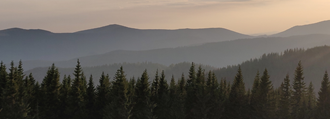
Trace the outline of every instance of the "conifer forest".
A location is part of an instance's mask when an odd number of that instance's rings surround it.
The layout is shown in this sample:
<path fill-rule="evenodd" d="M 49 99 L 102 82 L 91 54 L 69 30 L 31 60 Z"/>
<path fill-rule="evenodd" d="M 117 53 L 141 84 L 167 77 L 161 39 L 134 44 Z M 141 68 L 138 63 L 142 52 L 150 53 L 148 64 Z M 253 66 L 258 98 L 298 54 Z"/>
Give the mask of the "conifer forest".
<path fill-rule="evenodd" d="M 149 77 L 146 69 L 139 77 L 126 77 L 124 67 L 119 68 L 113 77 L 104 73 L 100 76 L 85 76 L 79 60 L 78 60 L 73 74 L 60 79 L 60 73 L 54 64 L 48 68 L 47 74 L 40 83 L 35 80 L 32 74 L 24 74 L 21 61 L 16 67 L 13 62 L 8 68 L 1 62 L 0 71 L 0 98 L 1 96 L 0 115 L 1 119 L 327 119 L 330 115 L 329 111 L 330 107 L 330 89 L 328 73 L 325 70 L 320 89 L 314 89 L 313 84 L 304 81 L 304 70 L 301 62 L 298 63 L 294 72 L 294 77 L 284 76 L 280 87 L 274 87 L 270 79 L 267 68 L 255 74 L 254 82 L 252 87 L 246 87 L 244 81 L 242 74 L 241 67 L 238 68 L 234 81 L 230 82 L 223 79 L 218 79 L 213 71 L 206 71 L 192 62 L 187 79 L 182 73 L 182 77 L 165 76 L 164 71 L 159 71 L 155 72 L 155 77 Z M 97 85 L 93 82 L 94 77 L 100 81 Z M 316 95 L 314 90 L 318 90 Z M 170 78 L 170 82 L 166 81 Z"/>

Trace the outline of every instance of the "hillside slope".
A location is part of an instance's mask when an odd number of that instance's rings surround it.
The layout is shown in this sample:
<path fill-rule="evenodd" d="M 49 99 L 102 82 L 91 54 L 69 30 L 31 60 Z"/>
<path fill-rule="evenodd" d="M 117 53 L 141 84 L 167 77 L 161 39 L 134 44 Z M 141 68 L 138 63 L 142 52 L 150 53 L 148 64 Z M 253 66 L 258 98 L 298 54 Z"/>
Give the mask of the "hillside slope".
<path fill-rule="evenodd" d="M 277 34 L 272 35 L 272 36 L 279 37 L 284 37 L 300 35 L 318 34 L 330 34 L 330 20 L 326 20 L 328 21 L 324 21 L 316 23 L 306 25 L 296 26 L 293 27 L 289 29 L 284 31 Z"/>
<path fill-rule="evenodd" d="M 16 28 L 8 29 L 0 31 L 0 50 L 1 60 L 5 62 L 21 60 L 27 61 L 28 60 L 42 60 L 55 61 L 66 60 L 79 57 L 104 53 L 116 50 L 146 50 L 164 48 L 173 48 L 183 46 L 188 46 L 212 42 L 232 40 L 243 38 L 250 38 L 251 36 L 246 35 L 225 29 L 221 28 L 195 29 L 162 30 L 154 29 L 136 29 L 118 25 L 110 25 L 102 27 L 73 33 L 53 33 L 48 31 L 37 29 L 31 29 L 31 30 Z"/>
<path fill-rule="evenodd" d="M 291 82 L 293 81 L 295 68 L 297 67 L 299 61 L 301 61 L 304 69 L 305 83 L 308 84 L 312 81 L 316 90 L 319 90 L 323 76 L 325 71 L 330 71 L 330 46 L 320 46 L 305 50 L 303 49 L 293 49 L 287 50 L 282 53 L 277 53 L 263 54 L 260 58 L 256 59 L 252 59 L 244 62 L 240 64 L 243 73 L 244 81 L 247 87 L 251 88 L 253 83 L 254 78 L 258 70 L 261 75 L 266 67 L 270 75 L 270 80 L 274 83 L 274 87 L 278 87 L 283 80 L 288 73 L 289 73 Z M 214 70 L 218 78 L 225 78 L 230 81 L 234 81 L 233 80 L 237 72 L 238 66 L 234 65 Z"/>
<path fill-rule="evenodd" d="M 265 53 L 280 52 L 284 49 L 297 48 L 311 48 L 316 46 L 325 45 L 330 45 L 330 35 L 306 35 L 306 36 L 280 37 L 259 38 L 249 39 L 244 39 L 231 41 L 219 42 L 212 43 L 196 46 L 187 47 L 171 48 L 160 49 L 140 51 L 113 51 L 105 54 L 88 56 L 86 57 L 79 57 L 80 61 L 86 66 L 96 66 L 100 65 L 118 63 L 127 62 L 131 63 L 140 62 L 152 62 L 161 64 L 166 65 L 174 64 L 182 62 L 194 62 L 212 66 L 217 67 L 223 67 L 229 65 L 237 64 L 249 59 L 258 57 Z M 70 60 L 66 61 L 56 62 L 57 65 L 61 67 L 74 67 L 77 58 Z M 38 64 L 33 64 L 36 66 Z"/>
<path fill-rule="evenodd" d="M 170 81 L 172 74 L 175 78 L 176 79 L 181 78 L 182 73 L 184 73 L 186 78 L 187 78 L 189 69 L 192 63 L 184 62 L 167 66 L 155 63 L 145 62 L 141 62 L 143 63 L 124 63 L 107 65 L 88 67 L 83 67 L 83 69 L 84 73 L 87 78 L 92 74 L 94 78 L 93 78 L 95 83 L 98 83 L 98 81 L 102 73 L 109 74 L 110 78 L 112 79 L 118 69 L 119 69 L 122 65 L 124 70 L 127 77 L 128 78 L 136 77 L 135 78 L 141 77 L 141 75 L 146 68 L 147 70 L 151 81 L 153 79 L 157 70 L 159 70 L 159 74 L 163 69 L 164 71 L 166 76 L 166 80 Z M 40 68 L 35 68 L 24 72 L 27 74 L 32 73 L 34 77 L 37 81 L 41 81 L 45 77 L 47 73 L 48 67 L 38 67 Z M 74 71 L 74 67 L 70 68 L 59 68 L 59 71 L 62 78 L 65 75 L 69 75 L 73 76 Z M 198 64 L 197 63 L 195 67 L 200 66 L 207 71 L 213 70 L 215 69 L 214 67 Z M 81 65 L 84 66 L 83 62 Z"/>

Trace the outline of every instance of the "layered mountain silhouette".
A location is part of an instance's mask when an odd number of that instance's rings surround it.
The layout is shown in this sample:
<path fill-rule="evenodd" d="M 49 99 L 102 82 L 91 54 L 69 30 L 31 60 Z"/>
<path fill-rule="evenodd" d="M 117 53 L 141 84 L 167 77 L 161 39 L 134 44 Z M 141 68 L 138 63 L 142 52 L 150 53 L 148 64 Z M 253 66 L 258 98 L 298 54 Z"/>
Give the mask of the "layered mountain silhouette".
<path fill-rule="evenodd" d="M 264 70 L 267 69 L 271 80 L 274 87 L 278 87 L 281 83 L 287 74 L 290 76 L 290 80 L 293 81 L 295 68 L 297 67 L 299 60 L 302 63 L 304 72 L 304 81 L 307 85 L 311 81 L 317 91 L 320 87 L 321 83 L 325 71 L 329 71 L 330 65 L 330 46 L 320 46 L 307 49 L 300 49 L 298 48 L 294 49 L 282 50 L 282 52 L 263 54 L 254 59 L 246 60 L 242 63 L 239 64 L 242 70 L 243 75 L 246 88 L 251 88 L 253 84 L 254 78 L 259 70 L 260 76 Z M 87 77 L 92 74 L 94 78 L 96 84 L 102 72 L 103 72 L 111 76 L 115 75 L 116 70 L 123 66 L 128 78 L 139 77 L 146 68 L 152 81 L 156 71 L 157 70 L 161 71 L 164 70 L 166 75 L 166 79 L 169 81 L 172 75 L 177 79 L 180 78 L 182 73 L 184 73 L 186 78 L 188 78 L 188 73 L 191 63 L 185 62 L 171 65 L 167 66 L 156 63 L 143 62 L 141 63 L 122 63 L 89 67 L 83 67 L 83 71 Z M 234 79 L 238 69 L 238 65 L 233 65 L 217 69 L 213 67 L 199 64 L 195 64 L 196 68 L 201 65 L 206 72 L 210 71 L 214 71 L 218 79 L 225 79 L 231 83 Z M 42 67 L 29 70 L 25 72 L 26 74 L 33 73 L 36 80 L 41 81 L 46 74 L 48 67 Z M 72 75 L 74 70 L 74 66 L 70 68 L 58 68 L 62 75 Z M 84 63 L 81 64 L 84 66 Z"/>
<path fill-rule="evenodd" d="M 130 51 L 124 50 L 112 51 L 104 54 L 75 58 L 70 60 L 55 62 L 56 66 L 63 67 L 74 67 L 78 58 L 82 65 L 87 67 L 94 66 L 117 63 L 121 63 L 125 62 L 129 63 L 144 62 L 149 62 L 158 63 L 164 65 L 169 65 L 178 63 L 183 62 L 191 62 L 200 63 L 206 65 L 210 65 L 216 67 L 223 67 L 229 65 L 238 64 L 248 59 L 255 58 L 260 56 L 265 53 L 280 52 L 286 49 L 295 48 L 311 48 L 317 46 L 330 45 L 330 35 L 306 35 L 302 36 L 280 37 L 270 37 L 249 39 L 245 39 L 212 43 L 208 43 L 203 45 L 184 47 L 174 48 L 167 48 L 151 50 L 137 51 Z M 41 67 L 50 66 L 52 63 L 36 62 L 23 62 L 25 67 L 28 69 L 35 67 Z"/>
<path fill-rule="evenodd" d="M 35 29 L 30 30 L 17 28 L 8 29 L 0 31 L 0 53 L 2 56 L 0 60 L 7 62 L 14 60 L 48 60 L 52 61 L 67 60 L 73 58 L 109 52 L 116 50 L 146 50 L 162 48 L 173 48 L 177 47 L 195 45 L 212 42 L 224 41 L 245 38 L 251 38 L 251 36 L 246 35 L 225 29 L 221 28 L 193 29 L 164 30 L 152 29 L 136 29 L 114 24 L 115 25 L 111 25 L 93 29 L 85 30 L 73 33 L 53 33 L 45 30 Z"/>
<path fill-rule="evenodd" d="M 139 29 L 131 28 L 115 24 L 98 28 L 80 31 L 72 33 L 54 33 L 38 29 L 36 30 L 30 30 L 15 28 L 0 31 L 0 48 L 1 60 L 8 64 L 11 60 L 18 61 L 20 58 L 24 63 L 24 68 L 29 69 L 37 67 L 45 67 L 49 66 L 53 63 L 60 67 L 74 67 L 77 59 L 80 59 L 84 66 L 95 66 L 108 64 L 128 62 L 128 63 L 145 62 L 151 62 L 166 65 L 174 64 L 182 62 L 194 62 L 217 67 L 222 67 L 240 63 L 248 59 L 258 57 L 264 53 L 277 52 L 292 48 L 309 48 L 322 45 L 330 45 L 330 35 L 328 33 L 330 21 L 324 21 L 318 23 L 301 26 L 297 26 L 275 35 L 268 37 L 260 37 L 256 38 L 225 29 L 221 28 L 193 29 L 164 30 L 160 29 Z"/>
<path fill-rule="evenodd" d="M 329 72 L 330 68 L 330 46 L 319 46 L 305 50 L 303 49 L 292 49 L 286 50 L 281 53 L 273 53 L 265 54 L 257 58 L 246 61 L 240 64 L 246 88 L 251 88 L 253 84 L 254 78 L 259 70 L 260 76 L 266 68 L 270 76 L 270 79 L 275 87 L 279 87 L 287 74 L 290 76 L 291 83 L 293 83 L 295 70 L 300 60 L 303 67 L 304 73 L 303 71 L 304 81 L 307 86 L 311 82 L 313 83 L 315 90 L 319 90 L 321 86 L 321 82 L 323 78 L 325 71 Z M 229 81 L 233 81 L 238 69 L 238 65 L 230 66 L 218 69 L 214 71 L 218 78 L 225 78 Z"/>
<path fill-rule="evenodd" d="M 295 26 L 289 29 L 284 31 L 277 34 L 271 35 L 273 36 L 280 37 L 284 37 L 300 35 L 318 34 L 330 34 L 330 20 L 326 20 L 328 21 L 324 21 L 312 24 L 297 26 Z"/>

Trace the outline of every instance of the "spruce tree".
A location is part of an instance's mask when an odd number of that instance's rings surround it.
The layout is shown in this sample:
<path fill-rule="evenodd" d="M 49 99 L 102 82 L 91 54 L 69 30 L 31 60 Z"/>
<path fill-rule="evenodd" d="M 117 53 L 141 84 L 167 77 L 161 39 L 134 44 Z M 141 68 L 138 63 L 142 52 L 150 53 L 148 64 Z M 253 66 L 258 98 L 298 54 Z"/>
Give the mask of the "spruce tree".
<path fill-rule="evenodd" d="M 28 114 L 30 111 L 30 109 L 29 104 L 24 101 L 19 95 L 19 87 L 16 82 L 17 82 L 16 80 L 12 79 L 8 79 L 7 82 L 6 86 L 3 91 L 2 98 L 1 96 L 2 103 L 1 101 L 2 107 L 0 114 L 0 117 L 4 119 L 23 119 L 30 118 Z M 9 73 L 13 73 L 15 72 L 11 72 Z"/>
<path fill-rule="evenodd" d="M 194 101 L 196 98 L 195 91 L 197 90 L 195 89 L 197 85 L 196 80 L 196 75 L 195 66 L 193 62 L 189 70 L 189 77 L 186 84 L 186 97 L 185 106 L 186 110 L 185 111 L 186 115 L 185 117 L 186 119 L 190 119 L 194 118 L 193 115 L 194 117 L 192 109 L 194 106 L 195 101 L 194 103 Z"/>
<path fill-rule="evenodd" d="M 260 80 L 259 71 L 257 71 L 257 73 L 254 79 L 254 81 L 251 92 L 250 105 L 250 109 L 251 107 L 250 112 L 251 112 L 250 115 L 251 118 L 258 118 L 259 114 L 258 116 L 258 111 L 260 110 L 259 106 L 260 90 L 259 92 L 260 88 Z"/>
<path fill-rule="evenodd" d="M 239 65 L 238 71 L 236 75 L 232 87 L 231 85 L 231 90 L 229 94 L 229 97 L 228 104 L 225 111 L 226 117 L 224 118 L 230 118 L 241 119 L 246 118 L 247 105 L 245 101 L 246 101 L 246 97 L 245 93 L 246 93 L 245 89 L 245 85 L 243 81 L 243 79 L 242 72 L 240 67 Z"/>
<path fill-rule="evenodd" d="M 326 118 L 330 117 L 330 90 L 329 85 L 330 85 L 329 81 L 329 77 L 327 71 L 326 71 L 323 78 L 321 85 L 321 87 L 318 93 L 319 96 L 317 100 L 317 110 L 316 117 L 319 119 L 328 119 Z"/>
<path fill-rule="evenodd" d="M 280 92 L 279 105 L 279 109 L 277 115 L 278 115 L 280 119 L 290 119 L 291 117 L 290 111 L 291 109 L 291 91 L 292 93 L 291 89 L 289 75 L 287 74 L 282 83 L 280 87 L 280 90 L 281 94 Z"/>
<path fill-rule="evenodd" d="M 165 74 L 164 71 L 162 71 L 161 76 L 159 82 L 158 96 L 156 101 L 154 102 L 156 105 L 155 109 L 154 110 L 155 116 L 159 119 L 166 119 L 170 117 L 168 117 L 169 113 L 169 97 L 170 99 L 169 94 L 168 84 L 165 78 Z"/>
<path fill-rule="evenodd" d="M 274 110 L 274 108 L 272 104 L 274 100 L 271 99 L 273 89 L 271 81 L 270 82 L 269 77 L 267 69 L 265 69 L 261 78 L 258 93 L 259 91 L 258 105 L 260 105 L 260 107 L 257 107 L 261 110 L 258 110 L 258 115 L 260 115 L 260 118 L 269 118 L 273 117 L 270 115 L 273 114 Z"/>
<path fill-rule="evenodd" d="M 206 96 L 210 95 L 210 99 L 206 102 L 206 106 L 208 107 L 209 111 L 205 111 L 207 112 L 207 118 L 210 119 L 217 119 L 222 117 L 223 115 L 223 110 L 224 110 L 222 102 L 222 95 L 220 91 L 220 87 L 217 80 L 215 75 L 214 72 L 210 71 L 209 71 L 207 79 Z"/>
<path fill-rule="evenodd" d="M 60 85 L 59 81 L 60 75 L 58 71 L 58 67 L 57 69 L 53 63 L 52 66 L 48 69 L 47 74 L 43 80 L 42 84 L 41 85 L 42 95 L 41 108 L 41 113 L 40 118 L 44 118 L 55 119 L 59 118 L 60 110 Z"/>
<path fill-rule="evenodd" d="M 65 74 L 64 77 L 62 81 L 60 92 L 60 103 L 61 101 L 60 108 L 60 115 L 59 115 L 61 119 L 67 119 L 71 118 L 70 105 L 71 104 L 69 98 L 70 98 L 71 88 L 71 78 L 69 74 L 68 78 Z"/>
<path fill-rule="evenodd" d="M 8 81 L 8 74 L 6 70 L 6 67 L 3 63 L 2 61 L 0 64 L 0 96 L 1 98 L 6 87 L 6 85 Z M 0 103 L 0 109 L 2 109 L 2 104 Z M 0 101 L 1 103 L 2 101 L 2 100 L 0 97 Z"/>
<path fill-rule="evenodd" d="M 151 101 L 156 102 L 159 96 L 158 94 L 159 84 L 159 80 L 158 69 L 157 69 L 155 77 L 151 86 Z"/>
<path fill-rule="evenodd" d="M 295 75 L 293 83 L 293 91 L 292 102 L 293 100 L 292 109 L 292 117 L 295 119 L 301 118 L 301 116 L 303 116 L 301 109 L 302 109 L 304 97 L 305 95 L 305 86 L 303 72 L 303 68 L 300 60 L 298 64 L 298 65 L 295 71 Z"/>
<path fill-rule="evenodd" d="M 147 71 L 148 70 L 145 70 L 142 75 L 140 79 L 138 77 L 138 81 L 136 85 L 135 92 L 135 105 L 132 111 L 133 113 L 132 118 L 135 119 L 153 119 L 155 118 L 152 113 L 153 113 L 153 108 L 154 110 L 155 105 L 154 103 L 150 101 L 150 86 L 149 81 L 148 83 L 149 77 Z"/>
<path fill-rule="evenodd" d="M 36 82 L 31 72 L 29 75 L 25 77 L 23 84 L 23 89 L 25 94 L 24 97 L 27 103 L 28 102 L 30 105 L 31 109 L 29 114 L 27 114 L 31 117 L 36 117 L 37 107 L 38 103 L 37 102 L 37 95 L 35 91 L 35 82 Z"/>
<path fill-rule="evenodd" d="M 104 74 L 104 72 L 103 71 L 99 81 L 99 85 L 97 87 L 97 91 L 96 106 L 95 104 L 96 109 L 94 110 L 98 113 L 94 116 L 96 117 L 94 118 L 101 119 L 103 118 L 102 114 L 103 116 L 103 111 L 105 106 L 110 103 L 109 94 L 110 96 L 110 80 L 109 76 Z"/>
<path fill-rule="evenodd" d="M 134 106 L 135 102 L 134 101 L 135 95 L 135 91 L 136 81 L 134 77 L 132 77 L 129 82 L 128 84 L 128 88 L 127 95 L 129 98 L 131 102 L 132 106 Z"/>
<path fill-rule="evenodd" d="M 87 89 L 86 92 L 86 98 L 85 96 L 86 103 L 86 107 L 88 115 L 88 119 L 93 119 L 94 115 L 96 115 L 95 108 L 95 103 L 96 99 L 95 88 L 93 81 L 93 77 L 91 74 L 90 76 Z"/>
<path fill-rule="evenodd" d="M 85 75 L 84 77 L 83 73 L 79 60 L 77 60 L 77 64 L 73 74 L 74 76 L 73 84 L 72 85 L 71 89 L 70 106 L 70 110 L 73 117 L 72 118 L 76 119 L 85 118 L 86 116 L 85 103 L 85 99 L 84 101 L 86 89 L 84 85 L 86 84 L 84 80 L 85 80 Z"/>
<path fill-rule="evenodd" d="M 305 96 L 306 100 L 305 98 L 307 104 L 305 105 L 307 105 L 306 109 L 305 118 L 311 119 L 311 117 L 312 119 L 314 115 L 314 111 L 316 104 L 316 99 L 314 91 L 314 88 L 312 83 L 311 81 L 308 87 L 306 97 Z"/>
<path fill-rule="evenodd" d="M 179 114 L 175 116 L 176 118 L 177 119 L 184 119 L 185 117 L 185 109 L 184 105 L 185 107 L 186 93 L 187 95 L 185 85 L 186 82 L 185 79 L 183 72 L 181 78 L 178 82 L 177 91 L 177 98 L 176 100 L 177 104 L 176 113 Z"/>
<path fill-rule="evenodd" d="M 111 97 L 113 98 L 112 100 L 107 106 L 104 111 L 104 119 L 128 119 L 130 118 L 132 114 L 131 113 L 132 108 L 130 99 L 127 94 L 128 88 L 128 83 L 126 79 L 126 75 L 125 75 L 122 67 L 121 66 L 119 70 L 117 70 L 117 71 L 114 78 L 113 87 L 111 91 Z"/>

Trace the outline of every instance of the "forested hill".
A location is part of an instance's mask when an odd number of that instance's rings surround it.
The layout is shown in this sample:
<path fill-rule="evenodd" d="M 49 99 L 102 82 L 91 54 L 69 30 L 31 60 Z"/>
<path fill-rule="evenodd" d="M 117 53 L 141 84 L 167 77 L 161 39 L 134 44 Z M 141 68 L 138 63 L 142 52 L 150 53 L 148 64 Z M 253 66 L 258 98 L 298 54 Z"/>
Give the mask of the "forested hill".
<path fill-rule="evenodd" d="M 36 60 L 57 61 L 66 60 L 78 57 L 99 54 L 117 50 L 145 50 L 163 48 L 172 48 L 182 46 L 188 46 L 212 42 L 232 40 L 244 38 L 250 38 L 251 36 L 246 35 L 222 28 L 189 29 L 168 30 L 154 29 L 136 29 L 118 25 L 108 25 L 108 26 L 71 33 L 53 33 L 49 31 L 37 29 L 27 29 L 15 28 L 0 30 L 0 52 L 1 56 L 0 60 L 6 62 L 21 60 L 27 61 L 28 60 Z"/>
<path fill-rule="evenodd" d="M 131 78 L 134 77 L 136 78 L 140 76 L 146 68 L 151 80 L 153 79 L 157 70 L 160 71 L 164 70 L 166 77 L 167 75 L 166 80 L 170 81 L 171 76 L 173 75 L 176 79 L 181 78 L 182 72 L 187 78 L 188 76 L 188 72 L 191 65 L 191 63 L 185 62 L 174 64 L 167 66 L 155 63 L 147 62 L 143 62 L 141 63 L 123 63 L 107 65 L 88 67 L 83 67 L 84 74 L 87 76 L 93 75 L 95 84 L 96 83 L 98 83 L 98 80 L 102 73 L 103 72 L 111 77 L 113 77 L 118 69 L 122 66 L 125 70 L 125 71 L 127 78 Z M 38 67 L 40 68 L 36 68 L 26 71 L 25 74 L 28 74 L 32 73 L 34 77 L 37 81 L 41 82 L 46 75 L 47 75 L 47 71 L 48 67 Z M 68 76 L 73 74 L 74 72 L 74 67 L 70 68 L 58 68 L 59 71 L 62 78 L 64 75 Z M 206 71 L 208 71 L 216 69 L 215 67 L 200 64 L 196 64 L 197 66 L 201 66 Z M 82 66 L 85 64 L 81 64 Z"/>
<path fill-rule="evenodd" d="M 311 80 L 317 90 L 320 88 L 321 82 L 323 78 L 324 73 L 326 70 L 330 71 L 330 46 L 320 46 L 305 50 L 303 49 L 294 49 L 286 50 L 281 53 L 277 53 L 263 54 L 260 58 L 256 59 L 252 59 L 244 62 L 240 64 L 242 71 L 245 83 L 247 88 L 251 88 L 253 84 L 254 77 L 255 77 L 258 70 L 261 74 L 266 68 L 269 71 L 270 79 L 274 85 L 274 87 L 278 87 L 288 73 L 292 82 L 294 76 L 294 72 L 297 65 L 300 60 L 304 70 L 305 81 L 307 85 Z M 237 72 L 238 65 L 234 65 L 223 68 L 218 69 L 214 71 L 218 78 L 224 77 L 228 80 L 232 82 Z"/>
<path fill-rule="evenodd" d="M 97 66 L 106 64 L 110 64 L 126 62 L 134 63 L 139 62 L 151 62 L 166 65 L 174 64 L 182 62 L 192 62 L 199 63 L 216 67 L 220 68 L 229 65 L 238 64 L 246 60 L 253 58 L 260 57 L 263 53 L 280 52 L 286 49 L 295 48 L 311 48 L 316 46 L 325 45 L 330 45 L 330 35 L 305 35 L 305 36 L 279 37 L 269 37 L 248 39 L 244 39 L 229 41 L 209 43 L 207 44 L 195 46 L 174 48 L 168 48 L 151 50 L 137 51 L 128 51 L 124 50 L 118 51 L 114 51 L 104 54 L 81 57 L 66 61 L 56 62 L 54 63 L 59 67 L 74 67 L 78 58 L 84 66 Z M 38 66 L 41 67 L 38 62 L 34 63 L 28 63 L 22 62 L 28 67 L 34 67 Z M 51 64 L 45 65 L 50 67 Z"/>

